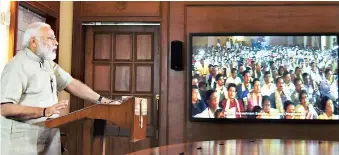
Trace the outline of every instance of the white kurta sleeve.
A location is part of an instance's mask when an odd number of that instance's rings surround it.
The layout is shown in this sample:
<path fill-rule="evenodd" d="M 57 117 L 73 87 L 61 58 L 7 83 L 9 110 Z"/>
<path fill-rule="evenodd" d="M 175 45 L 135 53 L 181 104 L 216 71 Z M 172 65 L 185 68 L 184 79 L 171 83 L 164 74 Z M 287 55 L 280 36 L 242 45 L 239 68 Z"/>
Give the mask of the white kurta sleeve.
<path fill-rule="evenodd" d="M 55 77 L 56 75 L 57 89 L 59 92 L 66 88 L 67 85 L 70 84 L 73 79 L 71 75 L 65 71 L 57 64 L 53 62 L 52 65 L 54 71 Z"/>
<path fill-rule="evenodd" d="M 20 73 L 20 71 L 14 69 L 10 71 L 5 71 L 3 72 L 1 77 L 1 81 L 0 98 L 1 98 L 0 102 L 3 103 L 7 102 L 11 102 L 15 104 L 18 104 L 23 93 L 26 89 L 27 85 L 27 77 L 22 73 Z"/>

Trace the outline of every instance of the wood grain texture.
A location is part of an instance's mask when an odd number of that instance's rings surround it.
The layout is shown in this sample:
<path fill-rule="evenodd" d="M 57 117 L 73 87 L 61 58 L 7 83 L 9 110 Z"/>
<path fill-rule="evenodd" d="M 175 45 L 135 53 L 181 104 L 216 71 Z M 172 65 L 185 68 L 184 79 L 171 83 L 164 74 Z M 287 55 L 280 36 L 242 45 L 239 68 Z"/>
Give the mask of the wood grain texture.
<path fill-rule="evenodd" d="M 105 34 L 99 33 L 94 35 L 95 39 L 94 45 L 95 49 L 94 54 L 94 59 L 105 60 L 111 60 L 112 54 L 112 38 L 111 34 L 107 33 Z"/>
<path fill-rule="evenodd" d="M 43 16 L 51 16 L 55 18 L 59 18 L 60 6 L 60 1 L 20 1 L 19 4 L 30 9 L 31 10 Z"/>
<path fill-rule="evenodd" d="M 131 92 L 132 90 L 132 66 L 130 65 L 126 65 L 118 64 L 120 65 L 115 65 L 114 74 L 114 92 Z"/>
<path fill-rule="evenodd" d="M 18 21 L 18 12 L 19 6 L 18 8 L 19 2 L 15 1 L 11 1 L 10 4 L 10 21 L 9 32 L 8 43 L 9 41 L 8 48 L 8 58 L 9 58 L 13 57 L 16 53 L 16 44 L 18 39 L 17 35 Z"/>
<path fill-rule="evenodd" d="M 153 45 L 154 40 L 153 39 L 153 35 L 151 34 L 145 34 L 139 33 L 141 34 L 136 34 L 136 38 L 135 42 L 136 44 L 136 50 L 135 59 L 136 61 L 151 60 L 152 62 L 153 58 L 153 49 L 154 43 Z"/>
<path fill-rule="evenodd" d="M 258 139 L 254 140 L 242 139 L 235 139 L 233 140 L 226 140 L 204 141 L 199 142 L 187 143 L 176 144 L 147 149 L 135 152 L 128 154 L 129 155 L 151 155 L 155 154 L 160 155 L 166 155 L 183 153 L 186 154 L 202 154 L 235 155 L 249 154 L 253 155 L 272 154 L 277 154 L 302 155 L 313 154 L 320 155 L 324 154 L 333 155 L 338 154 L 339 145 L 339 141 L 324 141 L 308 140 L 310 141 L 302 140 L 292 140 L 270 139 Z"/>
<path fill-rule="evenodd" d="M 132 61 L 132 58 L 133 40 L 132 40 L 133 38 L 131 33 L 117 33 L 119 34 L 115 34 L 114 45 L 114 60 L 117 61 Z"/>
<path fill-rule="evenodd" d="M 169 6 L 170 2 L 161 2 L 162 8 L 161 17 L 162 19 L 160 27 L 160 36 L 159 38 L 161 45 L 159 48 L 160 57 L 158 62 L 157 65 L 161 68 L 159 72 L 160 76 L 160 85 L 156 87 L 160 87 L 159 97 L 159 111 L 157 111 L 157 113 L 159 120 L 159 146 L 166 145 L 167 143 L 169 130 L 168 129 L 168 69 L 169 41 Z"/>
<path fill-rule="evenodd" d="M 168 106 L 167 110 L 168 116 L 167 115 L 168 127 L 168 137 L 167 144 L 181 143 L 185 141 L 185 124 L 187 117 L 185 110 L 186 105 L 188 105 L 186 102 L 186 94 L 181 90 L 186 90 L 186 71 L 175 71 L 168 67 L 168 97 L 167 106 Z M 169 42 L 174 40 L 178 40 L 185 41 L 185 22 L 184 18 L 185 14 L 185 2 L 170 2 L 169 19 Z M 171 62 L 171 50 L 169 45 L 169 50 L 168 61 Z M 184 51 L 186 51 L 185 44 L 184 45 Z M 184 56 L 187 54 L 184 52 Z"/>
<path fill-rule="evenodd" d="M 81 16 L 97 16 L 95 17 L 104 16 L 122 16 L 127 17 L 136 16 L 140 17 L 145 16 L 151 17 L 153 16 L 155 17 L 160 16 L 160 12 L 161 8 L 160 2 L 129 2 L 125 1 L 123 2 L 81 2 Z"/>
<path fill-rule="evenodd" d="M 339 6 L 309 6 L 253 6 L 249 7 L 243 6 L 187 6 L 186 23 L 188 32 L 211 32 L 215 33 L 220 32 L 270 32 L 274 33 L 291 32 L 335 32 L 339 30 L 339 20 L 335 20 L 339 15 Z M 327 10 L 325 17 L 323 10 Z"/>
<path fill-rule="evenodd" d="M 111 69 L 110 65 L 95 65 L 94 68 L 94 77 L 93 79 L 94 83 L 94 87 L 93 87 L 95 91 L 105 91 L 109 93 L 111 92 Z"/>
<path fill-rule="evenodd" d="M 135 90 L 136 92 L 145 93 L 152 93 L 153 89 L 153 71 L 153 67 L 152 65 L 148 65 L 142 64 L 144 65 L 135 65 L 135 72 L 134 70 L 135 76 Z"/>
<path fill-rule="evenodd" d="M 86 150 L 85 154 L 90 154 L 94 155 L 105 154 L 106 149 L 104 144 L 106 144 L 104 139 L 106 122 L 107 121 L 116 125 L 122 128 L 126 128 L 130 129 L 131 133 L 130 132 L 129 142 L 136 142 L 146 138 L 147 115 L 143 115 L 142 128 L 140 125 L 140 116 L 135 115 L 135 104 L 137 100 L 133 97 L 123 101 L 121 105 L 98 104 L 93 105 L 58 118 L 52 119 L 45 121 L 45 126 L 49 128 L 54 128 L 64 126 L 76 121 L 80 121 L 86 119 L 90 119 L 95 121 L 87 121 L 84 123 L 88 123 L 90 132 L 83 136 L 90 139 L 89 141 L 84 141 L 82 145 L 86 146 Z"/>

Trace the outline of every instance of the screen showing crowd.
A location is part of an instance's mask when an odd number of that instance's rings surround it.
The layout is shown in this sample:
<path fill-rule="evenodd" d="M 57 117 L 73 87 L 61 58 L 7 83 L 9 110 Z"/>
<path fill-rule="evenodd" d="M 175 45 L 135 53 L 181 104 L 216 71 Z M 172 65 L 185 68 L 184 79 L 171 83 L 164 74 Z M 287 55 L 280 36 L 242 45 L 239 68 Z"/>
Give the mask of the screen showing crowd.
<path fill-rule="evenodd" d="M 196 36 L 192 35 L 191 39 L 192 61 L 192 90 L 191 117 L 196 118 L 204 118 L 235 119 L 239 118 L 254 119 L 305 119 L 338 120 L 339 109 L 338 102 L 338 49 L 337 36 Z"/>

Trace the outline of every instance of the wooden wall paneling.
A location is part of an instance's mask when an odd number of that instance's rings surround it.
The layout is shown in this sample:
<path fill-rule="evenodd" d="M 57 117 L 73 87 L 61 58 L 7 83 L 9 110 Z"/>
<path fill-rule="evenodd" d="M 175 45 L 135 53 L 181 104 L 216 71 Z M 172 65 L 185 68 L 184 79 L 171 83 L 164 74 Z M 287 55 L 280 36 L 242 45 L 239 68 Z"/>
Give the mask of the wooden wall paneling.
<path fill-rule="evenodd" d="M 109 16 L 136 17 L 144 17 L 142 16 L 151 17 L 159 17 L 160 15 L 161 7 L 160 2 L 130 2 L 125 1 L 121 2 L 81 2 L 81 16 L 93 16 L 97 17 L 102 16 Z"/>
<path fill-rule="evenodd" d="M 60 6 L 60 2 L 58 1 L 20 1 L 19 4 L 30 9 L 31 10 L 43 16 L 51 16 L 55 18 L 59 18 Z"/>
<path fill-rule="evenodd" d="M 133 34 L 131 33 L 115 33 L 114 36 L 114 50 L 113 52 L 114 62 L 122 61 L 126 61 L 131 62 L 133 57 L 132 58 L 133 40 Z"/>
<path fill-rule="evenodd" d="M 135 87 L 135 92 L 138 93 L 152 93 L 153 91 L 153 87 L 154 71 L 153 64 L 148 65 L 146 64 L 135 64 L 134 68 L 135 78 L 135 83 L 134 81 Z"/>
<path fill-rule="evenodd" d="M 182 143 L 185 139 L 185 124 L 187 117 L 185 114 L 185 108 L 186 98 L 186 94 L 181 90 L 185 90 L 186 84 L 186 71 L 175 71 L 169 68 L 168 69 L 168 88 L 167 86 L 168 92 L 168 106 L 167 110 L 168 114 L 168 135 L 168 139 L 167 144 Z M 175 40 L 179 40 L 184 42 L 184 48 L 185 46 L 185 31 L 184 27 L 185 21 L 184 22 L 185 11 L 185 7 L 184 2 L 172 2 L 171 0 L 169 10 L 169 42 Z M 171 62 L 171 56 L 170 50 L 171 52 L 170 46 L 169 49 L 168 61 Z"/>
<path fill-rule="evenodd" d="M 98 17 L 92 16 L 94 17 L 83 16 L 85 17 L 79 17 L 81 21 L 86 22 L 110 22 L 115 21 L 132 22 L 162 22 L 162 18 L 160 17 L 112 17 L 108 16 Z"/>
<path fill-rule="evenodd" d="M 198 1 L 190 1 L 185 3 L 186 6 L 221 6 L 219 5 L 228 6 L 244 6 L 248 7 L 257 6 L 288 6 L 307 5 L 319 5 L 317 6 L 326 5 L 338 5 L 339 3 L 339 2 L 319 1 L 276 1 L 250 1 L 246 2 L 240 1 L 204 1 L 206 2 Z"/>
<path fill-rule="evenodd" d="M 132 79 L 133 75 L 132 70 L 133 72 L 132 64 L 115 64 L 114 67 L 114 87 L 113 92 L 116 93 L 126 93 L 131 94 L 132 92 Z M 120 82 L 123 81 L 125 82 Z"/>
<path fill-rule="evenodd" d="M 97 92 L 103 92 L 99 94 L 101 94 L 105 93 L 106 94 L 110 94 L 111 86 L 111 68 L 110 64 L 96 64 L 98 65 L 94 65 L 93 69 L 94 75 L 93 79 L 94 83 L 93 89 Z"/>
<path fill-rule="evenodd" d="M 83 50 L 84 41 L 84 37 L 83 33 L 84 31 L 84 27 L 82 26 L 82 22 L 79 17 L 80 17 L 80 2 L 73 2 L 73 27 L 72 54 L 72 62 L 71 75 L 75 78 L 81 81 L 84 81 L 85 77 L 84 78 L 85 62 L 85 53 Z M 83 137 L 82 124 L 78 126 L 74 126 L 71 131 L 70 136 L 68 144 L 72 144 L 71 145 L 66 147 L 68 148 L 69 154 L 79 155 L 83 155 L 83 151 L 82 153 L 84 147 L 82 142 L 90 140 Z M 80 99 L 72 95 L 71 94 L 70 105 L 70 111 L 72 112 L 80 109 L 84 107 L 83 104 L 83 100 Z"/>
<path fill-rule="evenodd" d="M 111 60 L 112 56 L 112 40 L 113 38 L 111 34 L 109 33 L 97 33 L 93 36 L 95 37 L 94 42 L 95 49 L 94 56 L 94 60 Z"/>
<path fill-rule="evenodd" d="M 154 52 L 153 45 L 154 37 L 152 33 L 137 33 L 135 39 L 135 46 L 137 51 L 135 53 L 134 60 L 137 61 L 152 61 L 153 59 L 153 50 Z M 149 50 L 150 49 L 152 50 Z"/>
<path fill-rule="evenodd" d="M 323 5 L 319 6 L 309 5 L 303 6 L 253 6 L 249 7 L 241 6 L 187 6 L 187 21 L 186 21 L 188 32 L 273 32 L 271 33 L 282 32 L 335 32 L 339 30 L 339 20 L 333 20 L 338 17 L 339 13 L 338 5 Z M 327 10 L 325 17 L 322 10 Z M 219 16 L 216 14 L 223 14 L 226 16 Z M 213 15 L 213 19 L 209 18 Z M 204 23 L 202 27 L 200 23 Z"/>
<path fill-rule="evenodd" d="M 162 9 L 161 12 L 161 17 L 162 19 L 160 27 L 160 43 L 161 47 L 159 48 L 160 52 L 160 60 L 159 64 L 161 69 L 160 70 L 160 92 L 159 109 L 157 112 L 159 120 L 159 146 L 166 145 L 168 144 L 168 119 L 169 115 L 168 110 L 168 73 L 169 71 L 168 66 L 168 62 L 169 48 L 168 44 L 169 40 L 169 10 L 170 2 L 161 2 Z"/>
<path fill-rule="evenodd" d="M 18 9 L 19 2 L 15 1 L 11 1 L 10 4 L 10 13 L 11 11 L 10 18 L 9 35 L 8 42 L 9 40 L 8 51 L 8 56 L 9 58 L 15 55 L 16 51 L 17 34 L 18 20 Z"/>

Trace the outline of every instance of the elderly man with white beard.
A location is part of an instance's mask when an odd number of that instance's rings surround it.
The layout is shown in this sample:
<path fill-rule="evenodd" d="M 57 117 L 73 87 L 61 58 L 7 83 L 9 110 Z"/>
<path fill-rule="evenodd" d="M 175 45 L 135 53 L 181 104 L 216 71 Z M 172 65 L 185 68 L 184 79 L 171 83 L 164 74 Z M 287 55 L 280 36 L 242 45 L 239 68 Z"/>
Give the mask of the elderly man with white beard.
<path fill-rule="evenodd" d="M 23 36 L 23 45 L 24 49 L 17 54 L 5 67 L 1 76 L 1 92 L 0 96 L 1 110 L 1 155 L 15 155 L 19 154 L 32 155 L 61 155 L 60 132 L 58 128 L 47 128 L 40 125 L 44 121 L 49 118 L 58 117 L 61 110 L 65 108 L 69 101 L 58 101 L 57 92 L 65 90 L 75 96 L 98 104 L 103 103 L 118 103 L 103 97 L 81 82 L 73 78 L 70 74 L 66 72 L 52 61 L 56 58 L 56 51 L 58 43 L 55 37 L 54 32 L 48 24 L 38 22 L 29 25 Z"/>

